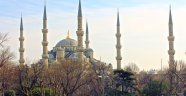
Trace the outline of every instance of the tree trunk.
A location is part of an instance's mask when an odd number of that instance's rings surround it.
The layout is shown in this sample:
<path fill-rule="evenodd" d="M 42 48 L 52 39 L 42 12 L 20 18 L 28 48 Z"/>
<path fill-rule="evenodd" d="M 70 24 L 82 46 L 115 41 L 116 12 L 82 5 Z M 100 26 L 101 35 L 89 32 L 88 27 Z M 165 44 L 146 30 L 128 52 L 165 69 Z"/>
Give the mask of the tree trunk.
<path fill-rule="evenodd" d="M 2 96 L 4 96 L 4 87 L 2 90 Z"/>

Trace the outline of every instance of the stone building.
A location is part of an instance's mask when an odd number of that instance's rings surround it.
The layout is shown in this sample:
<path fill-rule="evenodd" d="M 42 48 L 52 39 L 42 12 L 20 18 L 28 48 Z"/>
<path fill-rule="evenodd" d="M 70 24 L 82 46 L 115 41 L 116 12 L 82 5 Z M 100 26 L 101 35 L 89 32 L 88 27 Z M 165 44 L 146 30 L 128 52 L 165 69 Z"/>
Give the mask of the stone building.
<path fill-rule="evenodd" d="M 61 40 L 50 50 L 48 48 L 48 32 L 50 32 L 47 28 L 47 16 L 46 5 L 44 6 L 43 23 L 43 27 L 42 31 L 43 35 L 43 39 L 42 43 L 43 49 L 42 60 L 41 58 L 40 63 L 44 65 L 47 68 L 52 64 L 63 62 L 63 60 L 77 60 L 79 61 L 91 63 L 93 65 L 100 63 L 100 62 L 101 61 L 94 58 L 94 53 L 93 49 L 89 46 L 90 41 L 89 39 L 89 35 L 88 22 L 86 22 L 86 29 L 85 34 L 84 34 L 83 27 L 83 17 L 81 7 L 81 0 L 79 0 L 78 14 L 77 19 L 78 23 L 77 24 L 77 29 L 76 34 L 77 36 L 77 40 L 70 37 L 70 34 L 68 30 L 67 34 L 66 38 L 65 38 Z M 117 62 L 118 69 L 121 69 L 121 53 L 120 49 L 121 49 L 120 39 L 121 35 L 120 33 L 119 18 L 119 13 L 118 11 L 117 26 L 116 25 L 117 30 L 116 35 L 117 43 L 116 47 L 117 51 L 117 57 L 116 59 L 118 63 Z M 19 63 L 22 65 L 24 65 L 24 48 L 23 23 L 22 17 L 21 17 L 20 36 L 20 58 Z M 84 35 L 85 35 L 86 40 L 84 42 L 83 39 Z M 85 47 L 83 46 L 84 44 L 85 42 Z M 111 66 L 112 67 L 110 63 L 109 66 Z M 102 62 L 101 63 L 105 63 L 103 62 Z"/>

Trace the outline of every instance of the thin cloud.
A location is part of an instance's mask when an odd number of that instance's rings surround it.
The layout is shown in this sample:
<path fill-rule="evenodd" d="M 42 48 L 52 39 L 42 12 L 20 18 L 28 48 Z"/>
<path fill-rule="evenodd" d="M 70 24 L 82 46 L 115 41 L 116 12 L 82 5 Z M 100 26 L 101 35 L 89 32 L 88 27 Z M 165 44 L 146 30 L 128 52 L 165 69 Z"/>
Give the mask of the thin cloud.
<path fill-rule="evenodd" d="M 168 20 L 169 4 L 165 4 L 165 2 L 170 2 L 166 0 L 162 4 L 159 0 L 155 3 L 149 3 L 154 1 L 151 0 L 146 3 L 140 3 L 138 6 L 120 6 L 121 31 L 122 35 L 121 39 L 122 47 L 122 55 L 123 59 L 122 62 L 122 66 L 126 65 L 130 62 L 134 62 L 142 69 L 148 70 L 153 68 L 157 69 L 161 67 L 160 62 L 162 57 L 164 66 L 166 66 L 168 61 L 168 42 L 167 38 L 168 34 Z M 89 4 L 82 0 L 83 2 L 84 30 L 85 28 L 85 19 L 87 18 L 89 23 L 90 35 L 90 45 L 94 50 L 95 58 L 100 58 L 101 55 L 103 61 L 114 64 L 113 65 L 116 69 L 116 49 L 115 47 L 116 43 L 116 39 L 115 35 L 116 31 L 116 17 L 117 9 L 110 6 L 117 6 L 117 3 L 124 0 L 118 0 L 118 2 L 113 2 L 113 5 L 109 2 L 105 2 L 105 0 L 101 0 L 100 2 L 110 3 L 105 7 L 98 4 L 99 8 L 89 7 L 85 4 Z M 70 6 L 74 6 L 73 9 L 65 9 L 66 7 L 59 6 L 60 4 L 56 7 L 52 7 L 55 6 L 49 4 L 56 4 L 49 1 L 47 5 L 48 24 L 49 34 L 48 32 L 49 42 L 49 48 L 50 50 L 55 46 L 57 42 L 65 38 L 68 29 L 70 29 L 70 33 L 72 38 L 77 39 L 76 35 L 77 25 L 77 4 L 67 5 Z M 40 7 L 36 7 L 40 9 L 29 10 L 35 14 L 27 14 L 27 12 L 23 11 L 24 15 L 24 20 L 25 52 L 25 56 L 31 60 L 33 60 L 41 58 L 42 50 L 42 31 L 41 33 L 42 25 L 43 6 L 42 3 Z M 186 50 L 186 46 L 183 41 L 185 41 L 186 32 L 185 24 L 186 26 L 186 11 L 185 13 L 186 7 L 184 6 L 178 6 L 180 2 L 184 2 L 186 1 L 182 1 L 173 4 L 172 9 L 174 26 L 175 44 L 176 55 L 175 56 L 176 60 L 185 59 L 184 51 Z M 0 23 L 1 27 L 0 26 L 1 31 L 7 32 L 11 32 L 10 36 L 11 38 L 9 43 L 11 47 L 15 52 L 18 58 L 18 54 L 19 42 L 18 40 L 19 36 L 19 31 L 20 15 L 15 14 L 18 16 L 13 19 L 9 18 L 4 18 L 4 16 L 0 16 L 0 21 L 3 21 L 5 23 Z M 129 2 L 138 2 L 133 0 Z M 88 2 L 91 0 L 86 0 Z M 145 2 L 145 0 L 140 1 Z M 33 10 L 38 10 L 37 12 Z M 14 14 L 10 14 L 13 16 Z"/>

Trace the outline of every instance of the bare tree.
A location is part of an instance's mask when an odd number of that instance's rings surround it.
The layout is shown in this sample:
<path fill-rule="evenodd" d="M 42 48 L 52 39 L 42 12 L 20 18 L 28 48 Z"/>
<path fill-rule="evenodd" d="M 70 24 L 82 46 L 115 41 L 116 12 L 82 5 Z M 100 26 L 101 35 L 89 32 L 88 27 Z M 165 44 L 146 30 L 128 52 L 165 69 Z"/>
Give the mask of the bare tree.
<path fill-rule="evenodd" d="M 8 34 L 6 33 L 7 34 L 3 33 L 0 33 L 0 46 L 3 47 L 4 47 L 5 44 L 4 43 L 8 41 Z"/>
<path fill-rule="evenodd" d="M 179 60 L 181 61 L 178 61 L 177 67 L 178 71 L 182 72 L 186 71 L 186 64 L 183 60 Z"/>
<path fill-rule="evenodd" d="M 11 76 L 11 72 L 13 72 L 13 70 L 10 70 L 12 71 L 9 70 L 13 68 L 9 66 L 12 64 L 12 60 L 14 59 L 14 54 L 11 52 L 10 51 L 9 47 L 5 46 L 6 41 L 8 41 L 7 36 L 7 34 L 1 33 L 0 34 L 0 82 L 3 95 L 2 93 L 3 96 L 4 94 L 5 87 L 6 89 L 10 83 L 11 82 L 7 82 L 11 80 L 11 77 L 8 79 L 9 76 Z"/>
<path fill-rule="evenodd" d="M 134 63 L 130 63 L 125 67 L 124 68 L 125 70 L 130 72 L 137 73 L 140 71 L 139 67 Z"/>
<path fill-rule="evenodd" d="M 88 63 L 73 61 L 67 60 L 59 64 L 54 65 L 49 69 L 53 70 L 53 74 L 51 76 L 51 80 L 50 80 L 54 86 L 55 92 L 56 90 L 56 95 L 59 94 L 57 95 L 73 96 L 71 95 L 77 96 L 81 96 L 86 94 L 88 95 L 87 93 L 90 87 L 91 86 L 89 86 L 92 81 L 92 77 L 94 76 L 92 68 L 90 64 Z M 83 89 L 86 88 L 86 91 Z M 83 90 L 85 91 L 82 91 Z"/>
<path fill-rule="evenodd" d="M 12 62 L 10 61 L 14 59 L 14 54 L 10 52 L 10 50 L 7 46 L 7 48 L 0 49 L 0 68 L 4 65 Z"/>
<path fill-rule="evenodd" d="M 30 69 L 30 67 L 26 65 L 20 66 L 17 68 L 19 69 L 18 76 L 19 84 L 20 88 L 19 88 L 22 94 L 22 95 L 27 96 L 31 96 L 33 88 L 37 86 L 36 85 L 38 82 L 40 74 L 42 73 L 43 67 L 38 64 L 34 64 Z"/>
<path fill-rule="evenodd" d="M 111 64 L 107 64 L 103 62 L 99 61 L 97 62 L 95 62 L 93 63 L 94 67 L 93 66 L 94 73 L 95 75 L 92 83 L 91 84 L 91 89 L 92 87 L 91 94 L 93 96 L 100 96 L 108 93 L 108 90 L 109 92 L 111 88 L 114 87 L 113 84 L 114 86 L 113 82 L 114 84 L 113 75 L 113 71 L 112 66 Z"/>
<path fill-rule="evenodd" d="M 6 46 L 5 47 L 7 40 L 8 42 L 8 36 L 7 38 L 8 34 L 2 33 L 0 33 L 0 68 L 4 65 L 11 62 L 11 61 L 14 57 L 14 55 L 11 51 L 10 53 L 10 48 Z"/>
<path fill-rule="evenodd" d="M 15 87 L 14 85 L 18 84 L 16 83 L 18 82 L 14 82 L 18 79 L 16 78 L 17 72 L 16 70 L 15 67 L 16 69 L 15 65 L 11 64 L 7 64 L 3 66 L 2 67 L 0 70 L 0 82 L 1 86 L 0 84 L 1 87 L 0 88 L 2 92 L 2 96 L 4 96 L 4 94 L 5 90 L 12 89 L 16 88 Z"/>

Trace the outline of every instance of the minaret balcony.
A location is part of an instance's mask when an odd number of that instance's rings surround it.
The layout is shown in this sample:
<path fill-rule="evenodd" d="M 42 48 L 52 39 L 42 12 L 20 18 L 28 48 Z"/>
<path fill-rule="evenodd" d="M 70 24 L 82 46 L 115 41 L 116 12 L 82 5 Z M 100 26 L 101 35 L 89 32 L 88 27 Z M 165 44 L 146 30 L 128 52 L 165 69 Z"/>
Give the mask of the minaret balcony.
<path fill-rule="evenodd" d="M 168 36 L 168 41 L 174 41 L 175 37 L 174 39 L 174 36 Z"/>
<path fill-rule="evenodd" d="M 25 61 L 22 57 L 19 61 L 19 63 L 24 63 Z"/>
<path fill-rule="evenodd" d="M 48 59 L 48 54 L 44 54 L 43 53 L 42 58 L 47 59 Z"/>
<path fill-rule="evenodd" d="M 121 49 L 121 45 L 116 45 L 117 50 L 118 49 Z"/>
<path fill-rule="evenodd" d="M 121 37 L 121 35 L 122 34 L 118 33 L 117 32 L 116 37 Z"/>
<path fill-rule="evenodd" d="M 116 59 L 117 60 L 122 60 L 122 57 L 121 56 L 117 56 Z"/>
<path fill-rule="evenodd" d="M 88 44 L 89 44 L 89 40 L 87 41 L 86 39 L 85 43 Z"/>
<path fill-rule="evenodd" d="M 44 46 L 48 46 L 48 42 L 47 41 L 43 41 L 42 44 Z"/>
<path fill-rule="evenodd" d="M 81 47 L 77 47 L 77 51 L 79 52 L 83 52 L 83 48 Z"/>
<path fill-rule="evenodd" d="M 77 36 L 83 36 L 84 34 L 84 32 L 79 30 L 77 31 L 76 32 Z"/>
<path fill-rule="evenodd" d="M 25 49 L 23 48 L 19 48 L 19 52 L 24 52 Z"/>
<path fill-rule="evenodd" d="M 20 37 L 19 39 L 20 41 L 24 41 L 24 37 Z"/>
<path fill-rule="evenodd" d="M 175 54 L 175 50 L 169 50 L 168 53 L 170 55 L 174 55 Z"/>
<path fill-rule="evenodd" d="M 48 29 L 42 29 L 43 34 L 44 33 L 48 33 Z"/>

